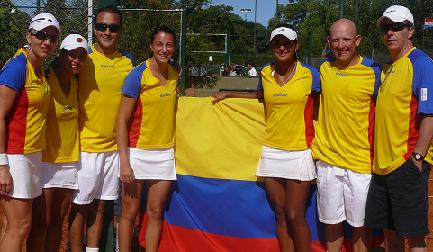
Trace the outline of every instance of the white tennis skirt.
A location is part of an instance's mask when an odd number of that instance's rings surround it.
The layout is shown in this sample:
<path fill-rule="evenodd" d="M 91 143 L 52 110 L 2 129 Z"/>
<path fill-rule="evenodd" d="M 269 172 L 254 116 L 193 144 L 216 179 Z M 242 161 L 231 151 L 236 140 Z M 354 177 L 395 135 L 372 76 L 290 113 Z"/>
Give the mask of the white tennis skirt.
<path fill-rule="evenodd" d="M 257 171 L 256 175 L 260 177 L 277 177 L 281 178 L 298 180 L 303 181 L 310 181 L 316 179 L 316 171 L 315 166 L 310 149 L 299 151 L 290 151 L 272 148 L 267 146 L 262 146 L 262 154 L 258 164 Z"/>
<path fill-rule="evenodd" d="M 176 180 L 176 174 L 175 163 L 174 150 L 173 148 L 163 149 L 146 149 L 130 148 L 129 151 L 130 158 L 130 162 L 134 175 L 135 179 L 167 180 Z"/>

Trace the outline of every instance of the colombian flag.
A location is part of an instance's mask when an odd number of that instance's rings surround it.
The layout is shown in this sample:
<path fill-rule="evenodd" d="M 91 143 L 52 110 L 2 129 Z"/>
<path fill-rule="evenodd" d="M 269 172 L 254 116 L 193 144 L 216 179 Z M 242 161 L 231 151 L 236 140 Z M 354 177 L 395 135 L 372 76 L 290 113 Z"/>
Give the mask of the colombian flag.
<path fill-rule="evenodd" d="M 246 99 L 227 99 L 212 106 L 212 98 L 181 97 L 179 100 L 176 123 L 176 157 L 177 181 L 174 185 L 168 207 L 165 213 L 162 236 L 159 251 L 174 252 L 232 251 L 265 252 L 277 252 L 279 249 L 275 234 L 275 220 L 274 213 L 266 196 L 264 185 L 255 175 L 257 164 L 260 157 L 265 125 L 263 104 L 256 100 Z M 316 202 L 315 189 L 313 186 L 308 204 L 306 215 L 312 235 L 312 251 L 326 251 L 323 242 L 323 228 L 316 216 Z M 144 224 L 140 234 L 140 244 L 145 247 Z"/>

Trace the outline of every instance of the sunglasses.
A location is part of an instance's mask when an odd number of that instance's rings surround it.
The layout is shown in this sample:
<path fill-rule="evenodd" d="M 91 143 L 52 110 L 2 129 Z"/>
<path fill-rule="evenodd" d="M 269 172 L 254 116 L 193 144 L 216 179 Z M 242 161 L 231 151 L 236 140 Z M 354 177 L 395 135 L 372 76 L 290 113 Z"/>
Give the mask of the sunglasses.
<path fill-rule="evenodd" d="M 33 29 L 30 29 L 28 33 L 32 35 L 39 40 L 43 41 L 48 40 L 50 40 L 50 42 L 55 43 L 58 41 L 59 37 L 59 35 L 57 34 L 51 34 L 44 31 L 37 31 Z"/>
<path fill-rule="evenodd" d="M 70 57 L 72 59 L 78 59 L 83 61 L 87 56 L 87 52 L 84 50 L 79 50 L 75 49 L 71 50 L 66 50 L 65 48 L 65 51 L 66 55 Z"/>
<path fill-rule="evenodd" d="M 110 24 L 100 23 L 96 23 L 94 26 L 95 30 L 102 32 L 106 31 L 107 27 L 110 31 L 110 32 L 114 33 L 118 32 L 121 28 L 122 27 L 118 24 Z"/>
<path fill-rule="evenodd" d="M 394 22 L 396 23 L 391 23 L 382 25 L 381 28 L 382 32 L 386 33 L 387 32 L 390 30 L 394 32 L 402 31 L 404 28 L 409 27 L 408 25 L 402 22 Z"/>

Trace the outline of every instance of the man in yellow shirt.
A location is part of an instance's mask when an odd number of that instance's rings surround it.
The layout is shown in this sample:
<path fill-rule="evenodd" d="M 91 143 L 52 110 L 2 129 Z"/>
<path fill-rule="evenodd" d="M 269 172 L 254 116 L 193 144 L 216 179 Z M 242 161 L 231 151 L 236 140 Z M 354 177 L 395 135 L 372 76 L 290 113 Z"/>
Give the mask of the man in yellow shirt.
<path fill-rule="evenodd" d="M 330 27 L 328 41 L 332 54 L 320 67 L 321 90 L 319 116 L 313 142 L 313 157 L 319 160 L 316 164 L 317 170 L 317 184 L 318 188 L 317 201 L 319 220 L 325 224 L 325 235 L 327 250 L 331 252 L 341 251 L 344 239 L 343 221 L 347 221 L 354 229 L 352 241 L 354 251 L 368 251 L 370 231 L 364 227 L 365 207 L 368 190 L 371 178 L 371 171 L 374 117 L 374 97 L 380 81 L 380 67 L 372 61 L 357 54 L 357 48 L 361 41 L 361 37 L 357 33 L 355 24 L 347 19 L 340 19 Z"/>
<path fill-rule="evenodd" d="M 122 18 L 121 12 L 115 6 L 108 6 L 97 11 L 94 26 L 96 44 L 92 46 L 83 70 L 79 76 L 79 123 L 81 154 L 81 164 L 78 170 L 78 192 L 74 194 L 72 209 L 70 217 L 70 237 L 71 251 L 82 251 L 84 229 L 87 225 L 86 240 L 86 252 L 98 250 L 103 221 L 104 201 L 118 199 L 119 181 L 118 177 L 119 167 L 119 159 L 114 131 L 115 121 L 121 96 L 121 90 L 123 81 L 133 66 L 133 60 L 130 54 L 116 49 L 121 32 Z"/>
<path fill-rule="evenodd" d="M 429 233 L 428 219 L 427 183 L 430 169 L 425 159 L 433 134 L 433 63 L 431 58 L 426 54 L 413 46 L 412 40 L 414 33 L 414 19 L 409 9 L 399 5 L 393 5 L 386 10 L 377 22 L 382 31 L 384 43 L 388 49 L 392 61 L 382 69 L 382 83 L 378 91 L 376 113 L 374 147 L 373 175 L 366 205 L 366 226 L 383 230 L 388 251 L 403 251 L 404 247 L 403 238 L 407 238 L 410 251 L 426 251 L 425 235 Z"/>

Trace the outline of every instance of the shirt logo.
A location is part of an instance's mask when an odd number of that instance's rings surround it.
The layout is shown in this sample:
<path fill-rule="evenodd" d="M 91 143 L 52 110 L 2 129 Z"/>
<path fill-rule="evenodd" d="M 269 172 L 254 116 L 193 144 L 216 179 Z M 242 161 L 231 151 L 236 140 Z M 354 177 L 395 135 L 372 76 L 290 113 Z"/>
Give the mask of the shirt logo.
<path fill-rule="evenodd" d="M 272 95 L 274 96 L 272 97 L 284 97 L 288 95 L 284 93 L 277 93 Z"/>
<path fill-rule="evenodd" d="M 167 97 L 172 95 L 173 94 L 165 93 L 164 94 L 160 94 L 160 97 Z"/>
<path fill-rule="evenodd" d="M 71 111 L 74 109 L 73 107 L 69 105 L 65 105 L 64 108 L 64 112 Z"/>
<path fill-rule="evenodd" d="M 349 76 L 349 74 L 338 72 L 336 72 L 336 75 L 341 76 Z"/>
<path fill-rule="evenodd" d="M 420 91 L 420 101 L 427 101 L 428 99 L 428 89 L 426 88 L 421 88 Z"/>

